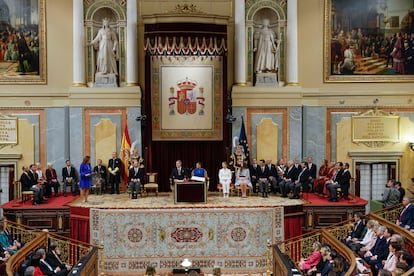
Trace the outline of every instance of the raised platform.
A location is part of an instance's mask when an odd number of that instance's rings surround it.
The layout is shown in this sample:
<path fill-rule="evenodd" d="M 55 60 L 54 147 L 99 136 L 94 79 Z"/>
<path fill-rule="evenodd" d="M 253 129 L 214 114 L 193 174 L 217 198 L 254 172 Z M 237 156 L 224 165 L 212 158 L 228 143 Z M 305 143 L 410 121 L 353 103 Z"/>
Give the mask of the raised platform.
<path fill-rule="evenodd" d="M 79 197 L 63 197 L 53 198 L 46 204 L 34 206 L 30 203 L 10 202 L 2 206 L 5 214 L 11 220 L 38 228 L 45 228 L 55 232 L 68 235 L 69 230 L 72 238 L 105 247 L 104 256 L 105 274 L 112 275 L 143 274 L 148 265 L 155 265 L 157 273 L 167 274 L 179 265 L 183 258 L 190 258 L 195 266 L 201 268 L 204 273 L 210 273 L 215 266 L 220 266 L 224 274 L 234 274 L 245 273 L 249 274 L 264 273 L 267 269 L 267 240 L 273 243 L 300 235 L 303 231 L 308 231 L 347 219 L 356 211 L 364 211 L 366 201 L 359 198 L 349 201 L 342 200 L 332 203 L 325 198 L 312 194 L 303 194 L 301 199 L 282 198 L 277 195 L 272 195 L 267 199 L 253 194 L 246 199 L 236 196 L 225 199 L 217 192 L 209 192 L 206 203 L 174 203 L 173 193 L 163 193 L 130 199 L 128 194 L 112 195 L 108 194 L 90 196 L 88 203 L 82 203 Z"/>
<path fill-rule="evenodd" d="M 58 197 L 47 198 L 47 203 L 36 205 L 32 205 L 32 199 L 25 202 L 23 202 L 20 198 L 2 205 L 3 213 L 9 220 L 17 222 L 17 223 L 40 229 L 47 229 L 51 232 L 66 236 L 69 236 L 70 232 L 70 209 L 69 204 L 77 198 L 77 197 L 69 195 L 65 198 L 61 193 Z"/>
<path fill-rule="evenodd" d="M 340 198 L 338 202 L 329 202 L 328 198 L 311 193 L 306 193 L 302 195 L 305 202 L 303 206 L 303 210 L 305 214 L 303 228 L 304 232 L 317 230 L 343 221 L 352 219 L 354 213 L 357 212 L 366 213 L 365 207 L 368 201 L 358 197 L 353 197 L 348 200 Z"/>

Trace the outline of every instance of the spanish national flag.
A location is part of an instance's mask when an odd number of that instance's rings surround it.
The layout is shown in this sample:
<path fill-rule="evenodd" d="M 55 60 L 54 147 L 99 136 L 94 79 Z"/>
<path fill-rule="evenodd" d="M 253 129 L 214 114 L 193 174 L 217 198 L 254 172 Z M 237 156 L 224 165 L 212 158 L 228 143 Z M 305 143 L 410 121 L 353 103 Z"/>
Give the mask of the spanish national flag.
<path fill-rule="evenodd" d="M 123 163 L 123 172 L 122 176 L 123 176 L 124 183 L 128 183 L 129 166 L 130 154 L 131 145 L 128 128 L 128 126 L 126 123 L 122 139 L 121 146 L 120 154 L 120 158 Z"/>

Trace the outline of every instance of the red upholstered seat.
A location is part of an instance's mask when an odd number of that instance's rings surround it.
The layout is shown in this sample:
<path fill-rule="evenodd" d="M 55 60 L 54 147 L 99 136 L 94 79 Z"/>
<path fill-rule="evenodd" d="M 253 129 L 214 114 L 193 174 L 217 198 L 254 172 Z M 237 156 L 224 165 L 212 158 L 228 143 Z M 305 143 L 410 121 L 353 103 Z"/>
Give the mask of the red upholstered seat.
<path fill-rule="evenodd" d="M 233 191 L 234 192 L 235 187 L 234 183 L 230 183 L 230 195 Z M 217 187 L 220 193 L 221 191 L 222 193 L 222 186 L 223 186 L 220 182 L 219 184 L 218 182 Z"/>

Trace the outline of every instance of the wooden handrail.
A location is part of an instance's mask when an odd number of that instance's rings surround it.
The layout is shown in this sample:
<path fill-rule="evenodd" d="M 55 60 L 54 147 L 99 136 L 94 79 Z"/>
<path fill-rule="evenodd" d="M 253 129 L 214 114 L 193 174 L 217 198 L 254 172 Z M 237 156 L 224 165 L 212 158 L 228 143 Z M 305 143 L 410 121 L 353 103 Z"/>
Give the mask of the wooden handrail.
<path fill-rule="evenodd" d="M 29 242 L 24 245 L 18 252 L 11 256 L 9 260 L 7 261 L 6 266 L 7 275 L 15 275 L 15 272 L 18 272 L 21 266 L 26 259 L 26 257 L 33 253 L 34 252 L 38 249 L 42 247 L 46 248 L 47 246 L 47 239 L 48 237 L 46 232 L 37 232 L 35 238 Z"/>
<path fill-rule="evenodd" d="M 103 262 L 98 262 L 98 252 L 102 252 L 103 248 L 98 248 L 86 243 L 74 240 L 69 238 L 45 231 L 40 231 L 36 229 L 12 222 L 8 222 L 7 228 L 12 236 L 14 238 L 25 243 L 23 247 L 16 252 L 7 262 L 6 267 L 7 275 L 14 275 L 14 272 L 18 272 L 23 262 L 25 261 L 26 257 L 33 253 L 38 249 L 42 247 L 48 249 L 51 242 L 56 241 L 61 249 L 61 258 L 65 263 L 74 265 L 78 264 L 79 260 L 85 256 L 89 256 L 87 260 L 88 263 L 82 263 L 84 268 L 82 273 L 76 275 L 98 275 L 99 267 L 103 272 Z"/>

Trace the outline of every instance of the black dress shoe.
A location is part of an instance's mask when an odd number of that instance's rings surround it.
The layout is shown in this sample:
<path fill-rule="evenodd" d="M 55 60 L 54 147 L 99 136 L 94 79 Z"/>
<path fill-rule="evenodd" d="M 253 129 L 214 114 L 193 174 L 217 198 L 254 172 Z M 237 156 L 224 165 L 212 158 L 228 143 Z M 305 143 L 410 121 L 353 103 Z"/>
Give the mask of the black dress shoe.
<path fill-rule="evenodd" d="M 67 194 L 66 193 L 62 194 L 65 196 L 63 197 L 67 197 Z"/>
<path fill-rule="evenodd" d="M 293 199 L 299 199 L 299 197 L 300 196 L 296 195 L 291 198 Z"/>
<path fill-rule="evenodd" d="M 329 199 L 330 202 L 338 202 L 338 199 L 334 198 Z"/>
<path fill-rule="evenodd" d="M 33 203 L 31 204 L 35 206 L 39 204 L 35 202 L 33 202 Z"/>

